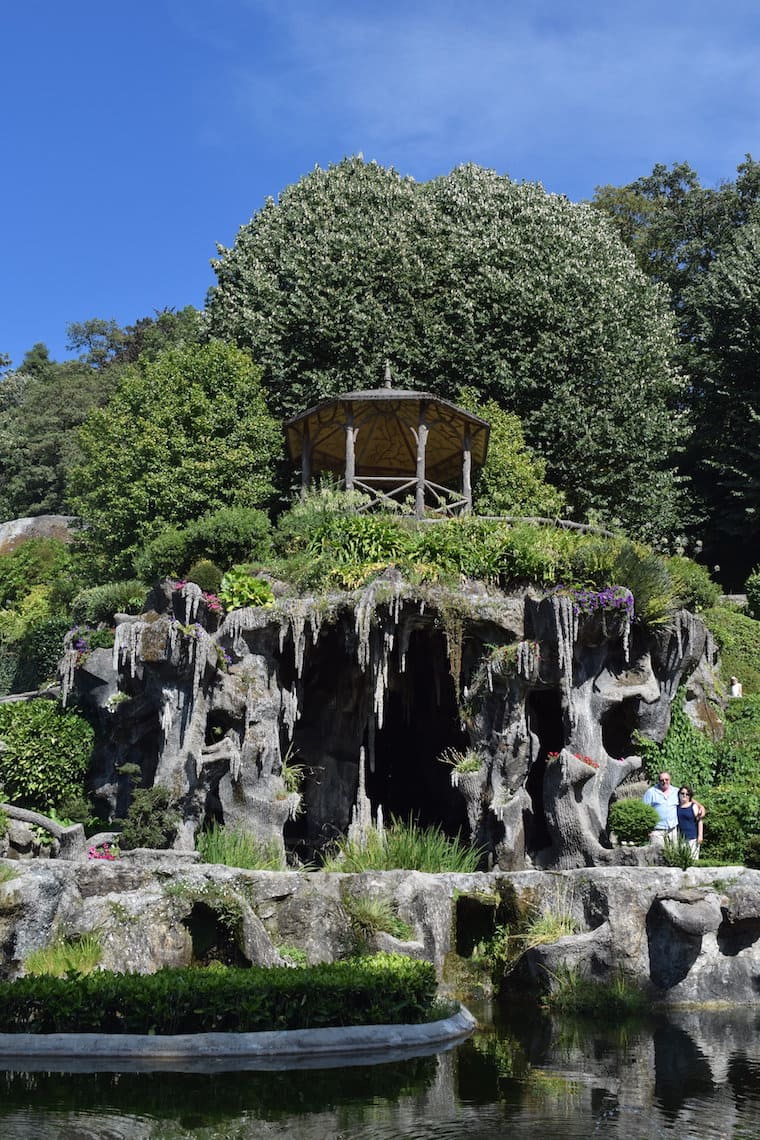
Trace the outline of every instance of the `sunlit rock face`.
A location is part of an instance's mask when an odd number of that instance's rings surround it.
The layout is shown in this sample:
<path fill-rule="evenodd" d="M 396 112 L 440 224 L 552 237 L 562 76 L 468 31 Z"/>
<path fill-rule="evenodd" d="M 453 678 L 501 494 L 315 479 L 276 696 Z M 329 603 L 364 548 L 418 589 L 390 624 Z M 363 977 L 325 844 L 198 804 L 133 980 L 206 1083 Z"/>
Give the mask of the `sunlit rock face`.
<path fill-rule="evenodd" d="M 239 826 L 306 859 L 349 827 L 359 793 L 360 779 L 373 813 L 438 825 L 484 846 L 484 865 L 510 871 L 532 866 L 566 868 L 647 860 L 646 852 L 612 847 L 605 828 L 610 800 L 630 788 L 641 764 L 631 744 L 636 729 L 661 740 L 669 725 L 671 700 L 684 683 L 692 711 L 717 709 L 713 684 L 715 651 L 702 621 L 683 611 L 669 631 L 650 632 L 631 622 L 626 607 L 580 614 L 566 595 L 503 594 L 474 583 L 457 592 L 435 587 L 413 587 L 392 569 L 360 591 L 316 597 L 279 598 L 273 606 L 235 610 L 220 622 L 194 584 L 155 589 L 144 614 L 119 621 L 114 651 L 95 650 L 82 665 L 71 650 L 60 664 L 64 691 L 99 727 L 91 787 L 106 819 L 124 816 L 130 783 L 120 767 L 138 764 L 144 782 L 170 788 L 184 815 L 176 847 L 192 850 L 195 833 L 209 818 Z M 469 758 L 461 768 L 443 761 L 458 753 Z"/>
<path fill-rule="evenodd" d="M 29 955 L 65 935 L 97 934 L 103 969 L 142 973 L 215 961 L 235 965 L 271 965 L 298 959 L 314 963 L 336 960 L 355 952 L 357 935 L 351 919 L 353 902 L 372 900 L 398 916 L 404 927 L 397 937 L 381 930 L 364 930 L 364 945 L 370 951 L 385 950 L 432 961 L 443 984 L 458 992 L 469 975 L 483 985 L 483 963 L 476 948 L 498 933 L 510 932 L 517 948 L 527 918 L 562 919 L 565 932 L 544 943 L 531 941 L 503 981 L 503 1000 L 554 987 L 570 970 L 598 983 L 626 980 L 642 988 L 651 1000 L 668 1004 L 721 1002 L 757 1005 L 760 970 L 760 871 L 726 866 L 718 879 L 714 868 L 596 867 L 546 873 L 538 870 L 459 874 L 427 874 L 403 870 L 341 875 L 317 871 L 259 872 L 201 863 L 196 853 L 133 851 L 113 861 L 32 860 L 14 864 L 15 877 L 3 884 L 0 911 L 0 979 L 23 975 Z M 468 975 L 469 959 L 478 966 Z"/>

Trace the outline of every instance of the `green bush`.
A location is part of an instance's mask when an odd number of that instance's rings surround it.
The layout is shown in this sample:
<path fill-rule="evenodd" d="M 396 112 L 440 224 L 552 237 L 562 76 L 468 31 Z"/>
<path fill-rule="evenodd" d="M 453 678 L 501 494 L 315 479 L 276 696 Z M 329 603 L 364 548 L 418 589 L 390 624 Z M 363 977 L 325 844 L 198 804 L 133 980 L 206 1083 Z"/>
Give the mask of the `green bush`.
<path fill-rule="evenodd" d="M 141 612 L 146 598 L 146 591 L 144 583 L 137 578 L 95 586 L 82 591 L 75 596 L 72 602 L 72 615 L 75 622 L 95 626 L 101 623 L 111 624 L 116 613 L 125 613 L 136 614 Z"/>
<path fill-rule="evenodd" d="M 187 573 L 186 580 L 196 584 L 206 593 L 217 595 L 224 575 L 222 569 L 214 562 L 208 559 L 200 559 L 191 566 Z"/>
<path fill-rule="evenodd" d="M 171 792 L 160 784 L 150 788 L 141 788 L 134 791 L 130 805 L 119 836 L 119 845 L 122 850 L 131 850 L 139 848 L 166 849 L 172 846 L 180 821 L 180 815 L 172 805 Z"/>
<path fill-rule="evenodd" d="M 760 566 L 757 566 L 748 577 L 745 586 L 745 590 L 747 597 L 747 605 L 748 615 L 752 618 L 760 621 Z"/>
<path fill-rule="evenodd" d="M 718 761 L 715 780 L 719 784 L 740 784 L 751 786 L 757 785 L 760 768 L 760 695 L 729 701 L 725 711 L 725 734 L 717 749 Z"/>
<path fill-rule="evenodd" d="M 234 567 L 223 576 L 218 595 L 219 599 L 228 611 L 247 607 L 266 606 L 273 603 L 274 597 L 270 584 L 265 580 L 257 577 L 248 572 L 244 567 Z"/>
<path fill-rule="evenodd" d="M 210 513 L 181 528 L 166 528 L 143 547 L 134 560 L 135 570 L 146 582 L 173 576 L 183 577 L 192 565 L 200 560 L 211 561 L 226 569 L 237 562 L 260 560 L 269 552 L 271 543 L 271 527 L 265 512 L 254 508 L 228 507 Z"/>
<path fill-rule="evenodd" d="M 694 612 L 700 612 L 716 605 L 721 592 L 720 587 L 713 581 L 707 568 L 686 557 L 680 556 L 673 556 L 666 559 L 666 566 L 681 607 Z"/>
<path fill-rule="evenodd" d="M 760 869 L 760 834 L 749 836 L 745 844 L 745 862 L 748 867 L 755 869 Z"/>
<path fill-rule="evenodd" d="M 751 836 L 760 834 L 760 791 L 755 783 L 754 787 L 722 786 L 705 790 L 700 797 L 706 809 L 702 853 L 706 858 L 738 863 L 744 863 L 747 839 Z"/>
<path fill-rule="evenodd" d="M 191 534 L 190 552 L 194 561 L 201 558 L 213 560 L 225 569 L 238 562 L 259 561 L 269 553 L 271 543 L 271 525 L 265 512 L 254 508 L 236 507 L 225 507 L 201 517 L 189 527 Z"/>
<path fill-rule="evenodd" d="M 0 738 L 4 746 L 0 754 L 0 784 L 4 785 L 6 798 L 13 803 L 44 813 L 51 808 L 58 808 L 66 797 L 81 793 L 89 764 L 94 740 L 93 728 L 74 711 L 64 711 L 53 701 L 40 699 L 0 704 Z"/>
<path fill-rule="evenodd" d="M 433 964 L 395 955 L 379 955 L 295 969 L 287 967 L 262 968 L 165 969 L 150 975 L 118 974 L 102 971 L 71 978 L 27 977 L 0 984 L 0 1032 L 84 1032 L 110 1034 L 139 1033 L 175 1034 L 209 1032 L 246 1032 L 353 1025 L 420 1023 L 429 1019 L 434 1009 L 436 978 Z"/>
<path fill-rule="evenodd" d="M 718 606 L 704 612 L 702 616 L 712 633 L 721 652 L 721 674 L 726 683 L 731 675 L 735 675 L 741 680 L 745 697 L 755 694 L 760 695 L 760 623 L 747 616 L 724 607 Z"/>
<path fill-rule="evenodd" d="M 659 820 L 658 813 L 654 807 L 636 798 L 626 798 L 612 804 L 609 811 L 608 824 L 610 830 L 614 832 L 620 842 L 632 843 L 636 845 L 644 845 L 648 843 L 651 831 L 655 828 Z"/>
<path fill-rule="evenodd" d="M 52 586 L 53 582 L 70 575 L 72 560 L 68 545 L 60 540 L 52 538 L 28 539 L 9 553 L 0 556 L 0 608 L 14 605 L 36 585 Z"/>
<path fill-rule="evenodd" d="M 58 663 L 63 653 L 63 639 L 69 627 L 69 621 L 65 616 L 44 618 L 31 624 L 24 633 L 19 643 L 19 657 L 12 690 L 16 692 L 27 692 L 41 687 L 44 683 L 55 679 Z"/>

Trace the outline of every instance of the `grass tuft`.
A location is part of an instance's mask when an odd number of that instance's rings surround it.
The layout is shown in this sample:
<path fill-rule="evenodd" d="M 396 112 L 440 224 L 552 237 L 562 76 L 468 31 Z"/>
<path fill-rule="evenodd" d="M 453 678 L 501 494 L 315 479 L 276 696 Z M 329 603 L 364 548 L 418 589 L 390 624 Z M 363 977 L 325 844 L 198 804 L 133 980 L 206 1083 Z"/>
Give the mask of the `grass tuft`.
<path fill-rule="evenodd" d="M 241 828 L 231 828 L 213 824 L 210 828 L 200 833 L 195 842 L 204 863 L 229 866 L 252 870 L 285 870 L 283 861 L 276 844 L 264 844 L 256 840 L 253 835 Z"/>
<path fill-rule="evenodd" d="M 405 821 L 394 819 L 382 835 L 375 828 L 370 832 L 364 845 L 342 838 L 337 841 L 334 853 L 324 861 L 325 870 L 352 873 L 374 870 L 380 871 L 397 869 L 416 870 L 431 873 L 457 872 L 466 873 L 477 870 L 482 856 L 481 849 L 466 844 L 458 837 L 450 838 L 437 826 L 423 828 L 411 817 Z"/>
<path fill-rule="evenodd" d="M 95 933 L 91 932 L 68 938 L 60 937 L 48 946 L 32 952 L 24 962 L 25 975 L 41 975 L 64 977 L 70 974 L 87 975 L 96 969 L 102 959 L 102 949 L 99 936 Z"/>

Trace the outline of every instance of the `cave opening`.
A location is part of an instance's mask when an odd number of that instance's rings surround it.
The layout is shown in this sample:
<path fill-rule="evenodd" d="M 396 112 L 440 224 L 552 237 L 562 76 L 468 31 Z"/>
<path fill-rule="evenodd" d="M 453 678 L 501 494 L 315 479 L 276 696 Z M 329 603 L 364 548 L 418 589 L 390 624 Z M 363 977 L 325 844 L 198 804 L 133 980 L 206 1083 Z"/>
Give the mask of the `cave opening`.
<path fill-rule="evenodd" d="M 459 789 L 451 786 L 452 767 L 438 759 L 448 748 L 464 753 L 469 743 L 462 726 L 443 633 L 428 628 L 413 631 L 409 642 L 405 671 L 400 673 L 395 663 L 389 673 L 389 687 L 386 695 L 383 727 L 376 732 L 374 743 L 374 770 L 367 771 L 367 792 L 375 812 L 382 805 L 384 819 L 389 822 L 392 817 L 406 820 L 411 816 L 423 827 L 438 825 L 448 835 L 469 838 L 465 800 Z"/>
<path fill-rule="evenodd" d="M 628 697 L 611 706 L 601 717 L 602 742 L 607 754 L 618 759 L 630 755 L 633 750 L 633 735 L 639 724 L 639 697 L 632 698 Z"/>
<path fill-rule="evenodd" d="M 558 689 L 536 689 L 527 694 L 526 713 L 528 729 L 539 741 L 539 751 L 531 766 L 526 782 L 526 788 L 531 800 L 533 819 L 526 821 L 526 847 L 531 854 L 551 845 L 551 839 L 545 820 L 543 788 L 547 759 L 549 752 L 560 752 L 564 744 L 564 732 L 561 699 Z"/>

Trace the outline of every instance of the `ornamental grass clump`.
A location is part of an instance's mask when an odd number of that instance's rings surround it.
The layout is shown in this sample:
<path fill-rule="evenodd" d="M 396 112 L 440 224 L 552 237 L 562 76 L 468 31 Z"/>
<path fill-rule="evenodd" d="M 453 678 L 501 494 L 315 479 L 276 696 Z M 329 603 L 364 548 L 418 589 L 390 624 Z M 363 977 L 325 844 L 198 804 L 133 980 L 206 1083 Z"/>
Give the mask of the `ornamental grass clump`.
<path fill-rule="evenodd" d="M 393 818 L 391 824 L 382 834 L 373 828 L 363 845 L 343 837 L 337 841 L 333 852 L 324 862 L 324 870 L 356 873 L 371 870 L 407 869 L 433 873 L 456 872 L 465 873 L 477 871 L 483 854 L 481 849 L 466 844 L 458 837 L 449 837 L 437 826 L 423 828 L 411 817 L 405 821 Z"/>
<path fill-rule="evenodd" d="M 199 833 L 196 840 L 196 846 L 204 863 L 230 866 L 251 870 L 267 870 L 280 871 L 285 869 L 282 857 L 276 844 L 265 844 L 258 841 L 251 833 L 240 827 L 232 828 L 214 823 L 207 829 Z"/>
<path fill-rule="evenodd" d="M 86 976 L 96 969 L 102 958 L 102 948 L 99 936 L 94 931 L 71 937 L 60 937 L 48 946 L 37 950 L 28 955 L 24 962 L 25 975 L 58 977 L 62 978 L 72 974 Z"/>

